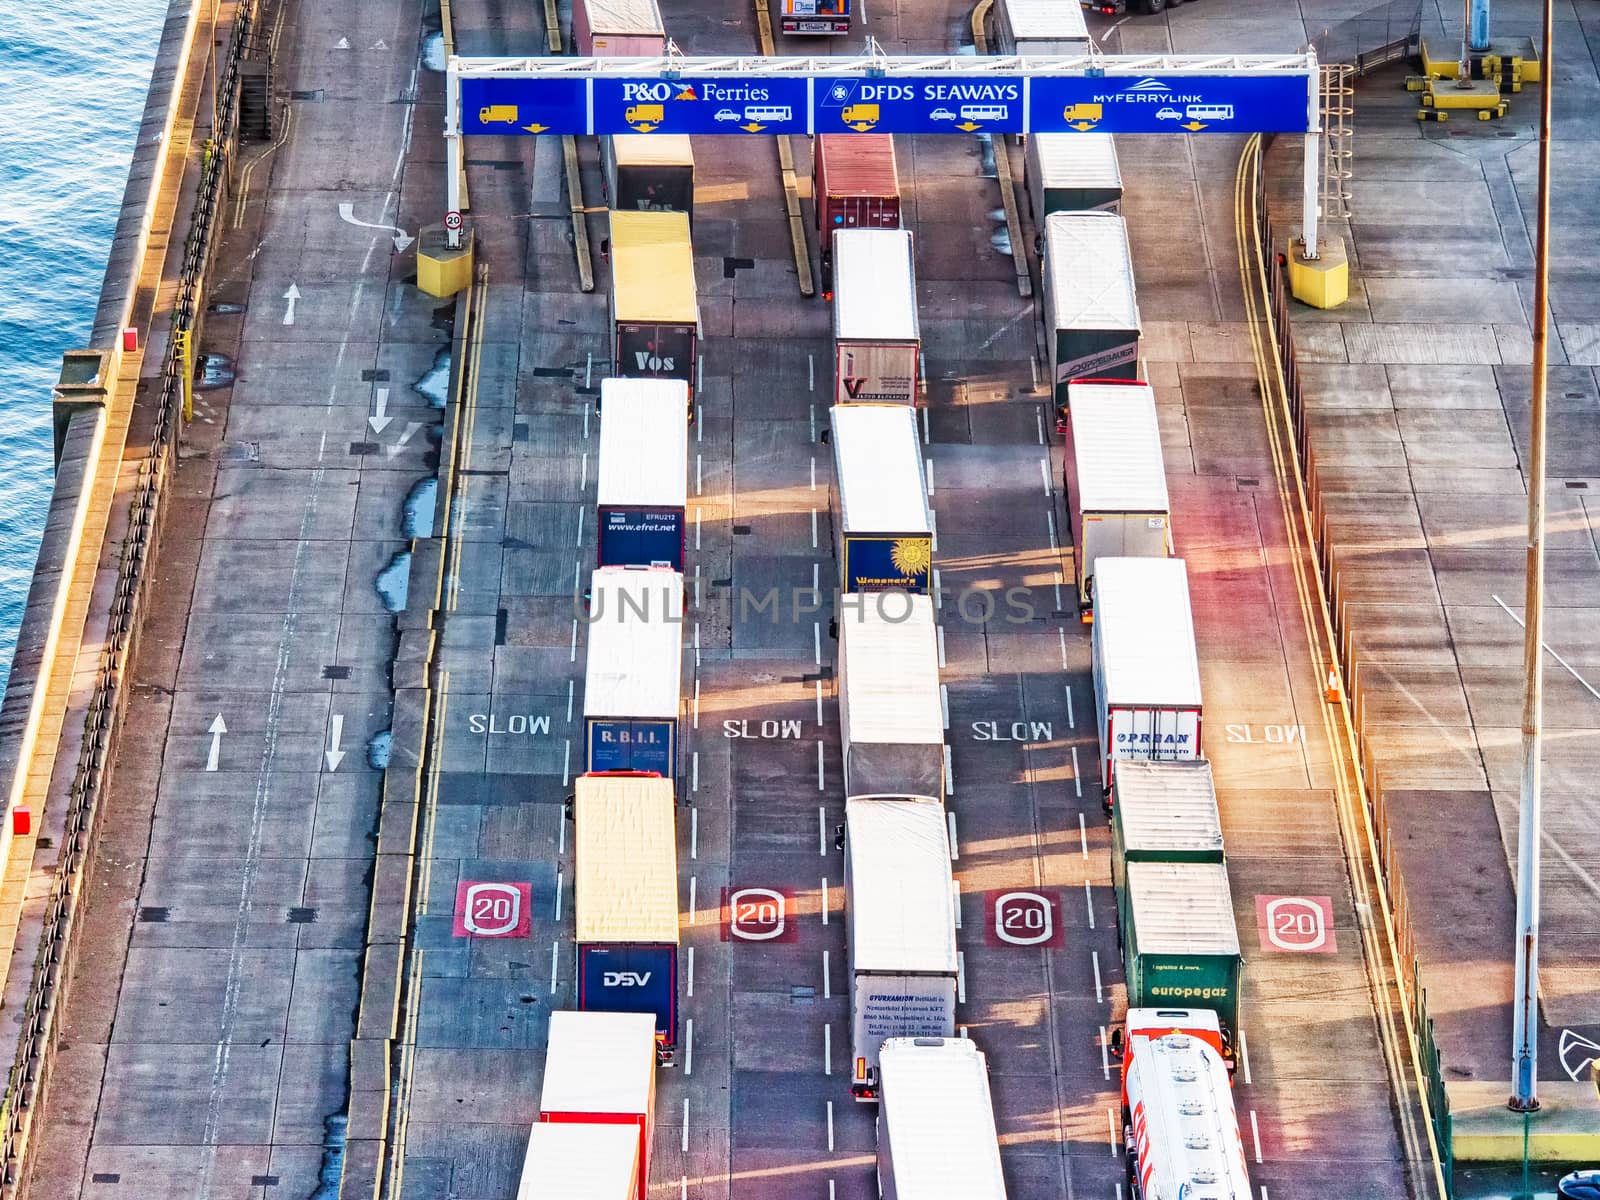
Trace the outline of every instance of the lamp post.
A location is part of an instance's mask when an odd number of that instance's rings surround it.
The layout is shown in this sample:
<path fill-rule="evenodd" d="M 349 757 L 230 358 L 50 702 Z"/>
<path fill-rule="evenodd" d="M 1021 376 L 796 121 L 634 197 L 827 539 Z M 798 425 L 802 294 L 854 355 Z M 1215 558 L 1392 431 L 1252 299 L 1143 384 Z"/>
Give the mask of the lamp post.
<path fill-rule="evenodd" d="M 1543 571 L 1544 567 L 1546 418 L 1549 260 L 1550 157 L 1553 74 L 1552 66 L 1553 0 L 1543 0 L 1542 85 L 1540 103 L 1530 424 L 1528 451 L 1528 525 L 1526 553 L 1523 722 L 1522 726 L 1523 763 L 1520 800 L 1517 871 L 1517 917 L 1510 1110 L 1524 1113 L 1537 1111 L 1538 947 L 1540 909 Z"/>

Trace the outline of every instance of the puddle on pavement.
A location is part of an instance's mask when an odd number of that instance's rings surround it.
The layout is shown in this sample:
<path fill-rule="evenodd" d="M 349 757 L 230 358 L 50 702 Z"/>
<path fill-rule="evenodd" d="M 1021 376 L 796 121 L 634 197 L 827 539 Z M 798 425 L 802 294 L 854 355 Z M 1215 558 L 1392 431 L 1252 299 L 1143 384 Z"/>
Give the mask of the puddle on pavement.
<path fill-rule="evenodd" d="M 409 571 L 412 554 L 407 550 L 396 554 L 387 566 L 377 576 L 375 586 L 388 612 L 398 614 L 404 610 L 407 602 Z"/>
<path fill-rule="evenodd" d="M 980 152 L 980 176 L 987 178 L 997 178 L 997 171 L 994 146 L 991 136 L 987 134 L 976 134 L 976 138 L 979 144 Z"/>
<path fill-rule="evenodd" d="M 343 1111 L 330 1115 L 325 1122 L 325 1137 L 322 1161 L 318 1176 L 316 1189 L 311 1193 L 309 1200 L 336 1200 L 340 1191 L 348 1121 L 348 1115 Z"/>
<path fill-rule="evenodd" d="M 229 386 L 235 381 L 236 375 L 232 360 L 225 356 L 213 354 L 203 354 L 198 357 L 194 382 L 196 390 L 204 391 Z"/>
<path fill-rule="evenodd" d="M 442 347 L 437 351 L 432 367 L 412 385 L 414 391 L 428 400 L 434 408 L 443 409 L 446 404 L 450 376 L 452 355 L 449 347 Z"/>
<path fill-rule="evenodd" d="M 1009 229 L 1003 226 L 992 232 L 990 238 L 991 244 L 998 252 L 1004 255 L 1010 255 L 1012 251 L 1012 244 Z"/>
<path fill-rule="evenodd" d="M 392 742 L 392 731 L 384 730 L 375 734 L 369 741 L 367 745 L 367 755 L 369 766 L 376 770 L 382 770 L 387 768 L 390 761 Z"/>
<path fill-rule="evenodd" d="M 402 520 L 402 534 L 409 539 L 431 537 L 434 524 L 437 493 L 437 477 L 422 479 L 411 491 L 404 504 Z"/>
<path fill-rule="evenodd" d="M 422 64 L 426 69 L 438 72 L 446 70 L 446 62 L 444 40 L 442 32 L 428 34 L 424 39 L 422 50 Z"/>
<path fill-rule="evenodd" d="M 244 304 L 221 302 L 208 305 L 208 311 L 214 314 L 224 315 L 244 313 L 245 309 Z"/>

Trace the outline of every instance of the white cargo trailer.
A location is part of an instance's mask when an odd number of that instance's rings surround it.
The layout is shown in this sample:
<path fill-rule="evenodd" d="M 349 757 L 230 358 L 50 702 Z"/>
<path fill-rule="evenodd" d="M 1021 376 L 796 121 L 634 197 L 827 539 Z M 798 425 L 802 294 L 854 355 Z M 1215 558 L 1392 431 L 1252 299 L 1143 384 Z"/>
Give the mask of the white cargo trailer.
<path fill-rule="evenodd" d="M 609 378 L 602 381 L 597 498 L 597 566 L 665 567 L 682 572 L 684 559 L 688 426 L 682 417 L 687 403 L 687 386 L 679 380 Z"/>
<path fill-rule="evenodd" d="M 886 1038 L 954 1036 L 958 965 L 955 933 L 955 905 L 946 815 L 942 803 L 929 799 L 854 799 L 847 801 L 845 832 L 846 931 L 851 986 L 852 1044 L 851 1090 L 857 1101 L 871 1101 L 879 1096 L 879 1049 Z"/>
<path fill-rule="evenodd" d="M 1069 416 L 1070 446 L 1064 469 L 1075 561 L 1079 610 L 1084 621 L 1090 620 L 1095 606 L 1093 587 L 1095 562 L 1108 557 L 1166 557 L 1172 552 L 1170 508 L 1154 392 L 1146 383 L 1073 383 L 1069 385 Z"/>
<path fill-rule="evenodd" d="M 1072 56 L 1088 53 L 1090 40 L 1083 11 L 1077 0 L 1001 0 L 995 11 L 996 52 L 1003 55 Z"/>
<path fill-rule="evenodd" d="M 646 771 L 671 779 L 676 775 L 678 718 L 680 709 L 683 617 L 683 580 L 677 571 L 659 568 L 603 567 L 592 573 L 584 699 L 587 772 Z"/>
<path fill-rule="evenodd" d="M 636 1200 L 641 1193 L 638 1131 L 634 1126 L 608 1123 L 540 1123 L 532 1125 L 517 1193 L 517 1200 L 548 1200 L 556 1196 L 564 1200 Z"/>
<path fill-rule="evenodd" d="M 829 414 L 835 465 L 832 504 L 841 593 L 849 594 L 897 590 L 924 594 L 930 588 L 932 519 L 927 500 L 921 443 L 914 410 L 903 405 L 834 405 Z"/>
<path fill-rule="evenodd" d="M 541 1123 L 589 1125 L 603 1123 L 629 1129 L 637 1156 L 637 1199 L 643 1200 L 646 1190 L 654 1121 L 656 1050 L 655 1018 L 649 1013 L 552 1011 L 550 1021 L 539 1117 Z"/>
<path fill-rule="evenodd" d="M 1045 294 L 1044 314 L 1055 400 L 1060 412 L 1068 404 L 1067 385 L 1073 379 L 1137 379 L 1141 324 L 1130 249 L 1123 218 L 1112 212 L 1056 212 L 1045 218 L 1043 275 Z"/>
<path fill-rule="evenodd" d="M 967 1038 L 897 1038 L 882 1047 L 883 1094 L 877 1125 L 877 1169 L 880 1193 L 884 1200 L 1007 1200 L 985 1055 Z"/>
<path fill-rule="evenodd" d="M 1130 758 L 1180 762 L 1200 757 L 1202 704 L 1199 669 L 1185 563 L 1179 558 L 1101 558 L 1096 565 L 1096 612 L 1092 640 L 1092 664 L 1101 752 L 1101 780 L 1104 803 L 1109 806 L 1116 761 Z"/>
<path fill-rule="evenodd" d="M 943 706 L 940 692 L 937 637 L 931 597 L 926 595 L 876 594 L 857 597 L 842 605 L 839 618 L 838 689 L 846 796 L 928 796 L 942 801 L 945 795 Z"/>
<path fill-rule="evenodd" d="M 901 229 L 841 229 L 832 234 L 834 276 L 833 325 L 835 348 L 835 404 L 858 403 L 914 404 L 918 397 L 920 346 L 912 233 Z"/>
<path fill-rule="evenodd" d="M 1035 224 L 1042 228 L 1048 215 L 1060 211 L 1119 211 L 1124 188 L 1113 136 L 1106 133 L 1046 133 L 1030 135 L 1025 156 L 1025 179 Z"/>

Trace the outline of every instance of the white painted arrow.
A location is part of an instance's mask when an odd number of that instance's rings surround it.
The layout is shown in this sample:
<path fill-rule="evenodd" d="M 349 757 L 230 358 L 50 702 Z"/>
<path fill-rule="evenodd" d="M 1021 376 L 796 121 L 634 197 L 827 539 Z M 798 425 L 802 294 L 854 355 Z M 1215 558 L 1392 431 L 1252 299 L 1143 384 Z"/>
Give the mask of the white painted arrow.
<path fill-rule="evenodd" d="M 402 449 L 423 426 L 422 423 L 408 421 L 404 430 L 395 443 L 386 448 L 387 455 L 392 458 L 396 457 Z"/>
<path fill-rule="evenodd" d="M 345 756 L 345 752 L 340 749 L 344 719 L 342 715 L 336 714 L 331 717 L 330 747 L 325 753 L 325 760 L 329 771 L 336 771 Z"/>
<path fill-rule="evenodd" d="M 341 37 L 334 47 L 334 49 L 345 50 L 350 49 L 350 43 L 346 37 Z"/>
<path fill-rule="evenodd" d="M 207 730 L 212 736 L 206 763 L 204 770 L 208 772 L 215 772 L 219 768 L 221 736 L 228 731 L 223 717 L 219 712 Z"/>
<path fill-rule="evenodd" d="M 340 217 L 346 222 L 361 227 L 390 231 L 395 235 L 392 239 L 396 252 L 403 252 L 415 239 L 396 226 L 366 222 L 355 217 L 352 203 L 342 202 L 339 206 Z"/>
<path fill-rule="evenodd" d="M 286 326 L 291 326 L 295 324 L 295 304 L 302 296 L 295 284 L 291 283 L 287 291 L 281 297 L 287 301 L 287 305 L 282 324 Z"/>
<path fill-rule="evenodd" d="M 377 388 L 374 404 L 374 414 L 368 418 L 368 423 L 374 433 L 381 433 L 392 420 L 386 413 L 389 394 L 389 388 Z"/>

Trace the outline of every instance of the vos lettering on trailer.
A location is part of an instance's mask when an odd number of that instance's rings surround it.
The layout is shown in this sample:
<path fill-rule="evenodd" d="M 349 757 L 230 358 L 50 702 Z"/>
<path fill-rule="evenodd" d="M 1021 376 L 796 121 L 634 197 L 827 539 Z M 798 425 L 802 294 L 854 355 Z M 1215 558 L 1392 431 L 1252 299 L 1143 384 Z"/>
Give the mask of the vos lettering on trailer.
<path fill-rule="evenodd" d="M 586 768 L 588 772 L 634 771 L 653 772 L 669 779 L 676 776 L 675 722 L 663 719 L 656 720 L 591 718 L 588 722 L 588 751 Z"/>
<path fill-rule="evenodd" d="M 696 331 L 694 326 L 618 324 L 616 332 L 617 375 L 626 378 L 666 378 L 682 380 L 688 385 L 691 397 L 694 391 Z"/>
<path fill-rule="evenodd" d="M 599 523 L 599 566 L 629 566 L 644 567 L 664 565 L 682 572 L 684 548 L 684 519 L 682 510 L 652 510 L 629 508 L 606 508 L 601 511 Z"/>
<path fill-rule="evenodd" d="M 688 133 L 745 136 L 820 133 L 1204 133 L 1307 132 L 1311 74 L 1305 69 L 1271 70 L 1253 74 L 1113 73 L 1116 59 L 1108 59 L 1105 75 L 1028 73 L 976 76 L 929 70 L 922 59 L 915 75 L 893 76 L 897 60 L 888 57 L 883 78 L 858 75 L 812 76 L 762 71 L 758 65 L 739 75 L 698 72 L 686 65 L 674 79 L 574 74 L 465 76 L 460 79 L 459 130 L 466 135 L 528 135 Z"/>
<path fill-rule="evenodd" d="M 927 594 L 931 579 L 931 538 L 925 535 L 911 537 L 848 535 L 844 538 L 843 587 L 846 593 L 900 591 L 916 594 Z"/>
<path fill-rule="evenodd" d="M 677 1042 L 677 948 L 669 945 L 638 946 L 582 945 L 579 949 L 579 1009 L 583 1011 L 648 1012 L 655 1014 L 657 1034 L 669 1048 Z"/>

